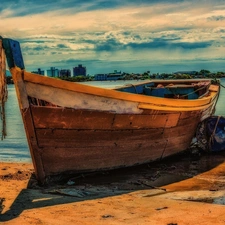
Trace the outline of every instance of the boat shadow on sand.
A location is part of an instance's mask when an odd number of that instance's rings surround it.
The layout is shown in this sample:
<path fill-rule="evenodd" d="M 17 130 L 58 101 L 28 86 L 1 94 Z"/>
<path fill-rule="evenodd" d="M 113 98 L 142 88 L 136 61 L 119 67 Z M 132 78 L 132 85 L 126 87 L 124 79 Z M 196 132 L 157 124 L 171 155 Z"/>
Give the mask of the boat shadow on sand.
<path fill-rule="evenodd" d="M 33 173 L 29 180 L 27 188 L 22 190 L 18 195 L 9 209 L 9 210 L 0 215 L 0 221 L 8 221 L 17 217 L 25 210 L 78 202 L 97 199 L 125 194 L 140 190 L 159 189 L 152 195 L 161 195 L 167 193 L 165 186 L 179 181 L 186 180 L 209 170 L 224 162 L 225 156 L 225 152 L 216 153 L 194 152 L 187 151 L 175 156 L 169 157 L 160 161 L 138 166 L 110 171 L 82 174 L 78 174 L 58 179 L 59 177 L 53 179 L 49 181 L 49 185 L 44 187 L 39 186 Z M 4 206 L 4 199 L 1 199 L 0 214 L 3 210 Z"/>

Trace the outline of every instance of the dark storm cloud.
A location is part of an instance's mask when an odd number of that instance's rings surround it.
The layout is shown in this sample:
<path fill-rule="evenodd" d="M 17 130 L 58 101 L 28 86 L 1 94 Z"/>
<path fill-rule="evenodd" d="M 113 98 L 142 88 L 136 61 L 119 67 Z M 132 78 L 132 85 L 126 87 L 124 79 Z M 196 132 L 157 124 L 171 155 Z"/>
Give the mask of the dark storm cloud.
<path fill-rule="evenodd" d="M 61 44 L 56 45 L 55 47 L 51 47 L 46 44 L 45 45 L 41 44 L 43 45 L 37 45 L 38 43 L 34 45 L 27 45 L 25 46 L 21 45 L 22 51 L 31 54 L 33 52 L 35 55 L 38 52 L 43 52 L 41 53 L 46 54 L 46 52 L 56 52 L 57 50 L 61 52 L 66 49 L 71 49 L 68 46 Z"/>
<path fill-rule="evenodd" d="M 57 44 L 57 48 L 64 49 L 68 49 L 69 47 L 67 45 L 61 44 Z"/>
<path fill-rule="evenodd" d="M 21 42 L 21 47 L 23 54 L 31 55 L 35 54 L 39 53 L 38 54 L 42 53 L 44 54 L 48 51 L 53 50 L 49 47 L 47 46 L 49 45 L 43 44 L 39 45 L 38 43 L 32 42 L 32 45 L 24 45 L 21 41 L 20 44 Z"/>
<path fill-rule="evenodd" d="M 132 42 L 125 44 L 121 43 L 117 40 L 112 38 L 105 41 L 96 43 L 96 51 L 115 51 L 127 49 L 141 50 L 148 49 L 166 49 L 164 48 L 171 49 L 179 49 L 177 48 L 184 49 L 192 49 L 207 48 L 211 46 L 213 42 L 209 41 L 197 42 L 190 43 L 192 42 L 183 42 L 179 41 L 179 38 L 175 39 L 164 39 L 158 38 L 150 41 L 138 43 L 132 43 Z"/>
<path fill-rule="evenodd" d="M 208 20 L 209 21 L 225 21 L 225 16 L 211 16 L 213 17 L 209 17 Z"/>
<path fill-rule="evenodd" d="M 59 61 L 53 61 L 53 63 L 59 63 L 59 62 L 63 64 L 70 64 L 68 65 L 72 64 L 76 64 L 75 65 L 79 63 L 85 64 L 87 62 L 92 62 L 94 63 L 101 62 L 101 60 L 94 59 L 92 60 L 84 60 L 73 58 L 72 59 L 68 59 Z"/>
<path fill-rule="evenodd" d="M 108 41 L 100 42 L 96 42 L 95 49 L 98 51 L 115 51 L 123 49 L 127 48 L 125 47 L 127 46 L 121 43 L 115 39 L 111 38 L 111 39 L 106 40 Z"/>
<path fill-rule="evenodd" d="M 126 46 L 128 46 L 134 49 L 141 49 L 139 50 L 148 49 L 166 48 L 176 49 L 178 48 L 187 49 L 193 49 L 206 48 L 212 45 L 213 44 L 209 41 L 203 42 L 196 42 L 192 43 L 188 42 L 173 42 L 166 40 L 160 39 L 156 39 L 154 40 L 149 42 L 141 43 L 131 43 Z"/>
<path fill-rule="evenodd" d="M 42 40 L 28 39 L 21 39 L 19 38 L 16 40 L 20 42 L 20 44 L 27 43 L 25 44 L 29 43 L 33 44 L 31 43 L 36 44 L 42 44 L 47 42 L 51 42 L 51 40 L 46 40 L 48 39 Z"/>

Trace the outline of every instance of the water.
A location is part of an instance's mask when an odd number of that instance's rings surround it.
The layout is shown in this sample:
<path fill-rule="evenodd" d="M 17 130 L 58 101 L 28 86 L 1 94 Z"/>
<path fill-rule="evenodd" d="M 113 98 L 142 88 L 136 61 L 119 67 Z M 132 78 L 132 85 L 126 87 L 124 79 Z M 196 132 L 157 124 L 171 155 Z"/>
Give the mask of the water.
<path fill-rule="evenodd" d="M 224 105 L 225 97 L 225 88 L 222 87 L 221 86 L 221 90 L 218 102 L 217 103 L 215 115 L 218 115 L 225 116 L 225 103 Z M 222 78 L 221 80 L 221 84 L 225 87 L 225 78 Z"/>
<path fill-rule="evenodd" d="M 6 118 L 7 134 L 6 138 L 2 141 L 0 141 L 0 160 L 6 162 L 8 161 L 13 162 L 11 161 L 20 162 L 31 162 L 31 159 L 28 147 L 27 141 L 25 135 L 25 131 L 23 126 L 22 119 L 19 109 L 15 90 L 14 85 L 8 85 L 8 99 L 6 103 Z"/>
<path fill-rule="evenodd" d="M 19 110 L 14 85 L 8 85 L 8 100 L 6 104 L 6 114 L 7 134 L 6 139 L 0 142 L 0 161 L 7 162 L 31 162 L 31 159 L 26 138 L 24 129 L 21 116 Z M 103 86 L 107 88 L 111 88 L 117 86 L 119 86 L 136 82 L 137 81 L 99 81 L 97 82 L 87 82 L 87 84 L 97 86 Z M 218 115 L 225 116 L 225 106 L 224 102 L 225 96 L 225 89 L 221 87 L 220 97 L 217 104 L 216 113 L 214 114 Z M 221 79 L 221 83 L 225 86 L 225 78 Z M 1 124 L 0 127 L 1 129 Z"/>

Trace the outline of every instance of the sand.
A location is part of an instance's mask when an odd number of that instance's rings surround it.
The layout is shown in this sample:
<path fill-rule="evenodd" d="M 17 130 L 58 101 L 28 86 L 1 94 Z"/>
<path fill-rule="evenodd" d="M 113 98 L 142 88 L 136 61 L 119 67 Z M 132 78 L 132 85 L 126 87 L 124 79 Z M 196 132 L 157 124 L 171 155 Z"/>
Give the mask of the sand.
<path fill-rule="evenodd" d="M 220 159 L 218 163 L 208 170 L 188 177 L 183 176 L 182 180 L 157 187 L 152 185 L 158 179 L 166 176 L 170 173 L 176 174 L 180 171 L 178 166 L 171 167 L 167 174 L 157 176 L 161 172 L 157 169 L 154 174 L 151 174 L 151 180 L 155 179 L 154 182 L 146 183 L 146 179 L 150 180 L 150 177 L 143 179 L 131 176 L 121 184 L 121 176 L 119 184 L 115 179 L 110 183 L 104 182 L 80 183 L 75 180 L 70 180 L 66 183 L 59 185 L 44 187 L 38 185 L 33 172 L 32 164 L 20 163 L 0 163 L 0 223 L 7 225 L 15 224 L 18 225 L 38 224 L 55 225 L 71 224 L 82 225 L 99 225 L 103 224 L 116 225 L 120 224 L 139 225 L 145 224 L 158 225 L 178 225 L 196 224 L 200 225 L 215 224 L 220 225 L 225 224 L 225 165 L 224 160 Z M 182 168 L 184 173 L 186 168 Z"/>

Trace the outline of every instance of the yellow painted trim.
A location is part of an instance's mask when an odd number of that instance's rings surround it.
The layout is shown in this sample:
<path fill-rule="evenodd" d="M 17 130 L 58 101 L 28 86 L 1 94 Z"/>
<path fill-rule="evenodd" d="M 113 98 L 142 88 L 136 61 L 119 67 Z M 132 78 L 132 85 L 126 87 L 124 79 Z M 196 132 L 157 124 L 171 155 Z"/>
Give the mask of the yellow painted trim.
<path fill-rule="evenodd" d="M 148 104 L 144 103 L 140 103 L 138 106 L 139 109 L 146 109 L 155 110 L 172 111 L 198 111 L 203 110 L 209 107 L 209 105 L 200 106 L 194 107 L 184 107 L 176 106 L 178 107 L 172 106 L 174 107 L 168 106 L 163 106 Z"/>

